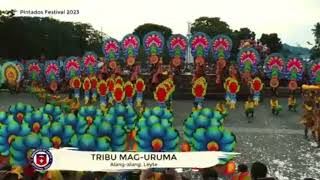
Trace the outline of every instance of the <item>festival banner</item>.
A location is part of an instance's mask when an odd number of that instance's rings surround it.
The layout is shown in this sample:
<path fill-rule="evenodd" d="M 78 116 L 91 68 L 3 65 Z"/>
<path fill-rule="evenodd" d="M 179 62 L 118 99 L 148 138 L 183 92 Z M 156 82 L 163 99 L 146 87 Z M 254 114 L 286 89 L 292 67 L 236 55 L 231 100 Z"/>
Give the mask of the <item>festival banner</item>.
<path fill-rule="evenodd" d="M 229 152 L 209 151 L 187 152 L 108 152 L 86 151 L 80 151 L 70 148 L 63 148 L 59 149 L 53 149 L 41 151 L 37 150 L 37 156 L 33 157 L 34 166 L 39 166 L 38 156 L 40 157 L 40 162 L 46 161 L 40 165 L 48 170 L 61 170 L 84 171 L 105 171 L 112 172 L 116 171 L 158 168 L 207 168 L 219 164 L 219 159 L 228 157 L 229 156 L 234 156 L 239 155 L 239 153 Z M 40 167 L 34 169 L 39 169 Z"/>

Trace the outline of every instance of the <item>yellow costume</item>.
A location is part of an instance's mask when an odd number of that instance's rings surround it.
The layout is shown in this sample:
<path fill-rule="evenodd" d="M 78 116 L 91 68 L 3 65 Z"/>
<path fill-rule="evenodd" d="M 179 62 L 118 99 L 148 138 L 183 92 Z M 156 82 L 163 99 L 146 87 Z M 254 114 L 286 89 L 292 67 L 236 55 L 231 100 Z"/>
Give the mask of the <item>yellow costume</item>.
<path fill-rule="evenodd" d="M 278 115 L 279 113 L 282 109 L 282 108 L 279 104 L 278 100 L 276 99 L 271 99 L 270 102 L 270 104 L 272 111 L 273 114 Z"/>
<path fill-rule="evenodd" d="M 288 110 L 290 111 L 291 110 L 296 111 L 296 105 L 297 107 L 296 103 L 296 99 L 293 97 L 289 97 L 288 100 Z"/>
<path fill-rule="evenodd" d="M 219 112 L 220 112 L 221 115 L 225 117 L 225 116 L 229 115 L 228 114 L 227 110 L 224 104 L 222 103 L 217 103 L 216 106 L 215 110 Z"/>
<path fill-rule="evenodd" d="M 253 116 L 254 109 L 255 105 L 255 103 L 256 102 L 252 101 L 249 100 L 245 102 L 245 113 L 248 118 L 250 114 L 252 118 Z"/>

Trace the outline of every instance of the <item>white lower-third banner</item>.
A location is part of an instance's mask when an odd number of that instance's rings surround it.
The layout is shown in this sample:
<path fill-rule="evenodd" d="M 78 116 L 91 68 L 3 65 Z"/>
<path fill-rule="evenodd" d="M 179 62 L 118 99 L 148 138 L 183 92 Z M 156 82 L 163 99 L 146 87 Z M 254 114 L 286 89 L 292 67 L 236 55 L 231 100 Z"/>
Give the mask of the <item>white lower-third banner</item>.
<path fill-rule="evenodd" d="M 39 170 L 62 170 L 85 171 L 101 171 L 124 170 L 156 168 L 207 168 L 216 165 L 223 159 L 238 155 L 240 153 L 232 153 L 212 151 L 196 152 L 123 152 L 96 152 L 80 151 L 68 148 L 61 148 L 63 149 L 37 150 L 33 152 L 32 161 L 34 167 Z"/>

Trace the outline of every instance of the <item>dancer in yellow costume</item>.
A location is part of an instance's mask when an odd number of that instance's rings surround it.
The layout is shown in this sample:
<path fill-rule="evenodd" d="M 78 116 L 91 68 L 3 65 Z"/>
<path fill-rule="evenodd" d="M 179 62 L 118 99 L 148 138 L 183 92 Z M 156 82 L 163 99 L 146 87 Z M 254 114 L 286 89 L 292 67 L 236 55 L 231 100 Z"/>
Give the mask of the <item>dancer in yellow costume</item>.
<path fill-rule="evenodd" d="M 276 97 L 273 97 L 270 101 L 271 111 L 272 109 L 272 114 L 276 115 L 280 115 L 279 114 L 282 110 L 281 104 L 280 106 L 277 98 L 276 100 Z"/>
<path fill-rule="evenodd" d="M 288 111 L 292 111 L 296 112 L 296 108 L 297 106 L 296 102 L 296 98 L 292 95 L 288 98 Z"/>
<path fill-rule="evenodd" d="M 248 97 L 248 99 L 245 103 L 245 113 L 247 118 L 251 117 L 251 119 L 254 115 L 254 111 L 255 103 L 251 97 Z"/>

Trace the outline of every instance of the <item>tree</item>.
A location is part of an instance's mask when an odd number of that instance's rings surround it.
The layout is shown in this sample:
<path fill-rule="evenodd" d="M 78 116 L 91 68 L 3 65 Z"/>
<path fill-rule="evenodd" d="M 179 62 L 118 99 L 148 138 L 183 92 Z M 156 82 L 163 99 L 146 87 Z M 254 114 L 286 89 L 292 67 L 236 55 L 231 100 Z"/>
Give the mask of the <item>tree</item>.
<path fill-rule="evenodd" d="M 60 56 L 82 56 L 85 51 L 90 50 L 94 51 L 100 55 L 102 54 L 101 50 L 102 38 L 103 34 L 100 32 L 92 28 L 92 26 L 88 24 L 68 22 L 59 21 L 55 19 L 46 17 L 47 18 L 35 17 L 12 17 L 13 12 L 1 12 L 0 19 L 1 17 L 0 26 L 0 37 L 1 41 L 0 46 L 0 57 L 12 59 L 18 59 L 23 58 L 28 59 L 39 58 L 39 56 L 44 55 L 49 59 L 54 59 Z"/>
<path fill-rule="evenodd" d="M 227 23 L 221 20 L 217 17 L 200 17 L 193 22 L 191 26 L 191 31 L 192 33 L 197 32 L 203 32 L 209 35 L 211 38 L 219 34 L 225 34 L 229 35 L 233 32 L 232 31 Z"/>
<path fill-rule="evenodd" d="M 315 59 L 320 58 L 320 24 L 318 21 L 318 23 L 314 25 L 314 29 L 312 29 L 313 33 L 315 37 L 315 44 L 313 48 L 311 50 L 311 59 Z"/>
<path fill-rule="evenodd" d="M 266 46 L 270 49 L 270 53 L 274 53 L 279 52 L 282 50 L 282 43 L 280 38 L 279 38 L 277 33 L 273 33 L 269 34 L 262 34 L 260 40 L 262 43 L 263 44 L 268 45 Z"/>
<path fill-rule="evenodd" d="M 139 51 L 140 52 L 138 58 L 138 60 L 145 62 L 146 57 L 145 52 L 142 45 L 143 45 L 143 39 L 146 34 L 152 31 L 157 31 L 163 34 L 165 42 L 164 43 L 164 47 L 162 55 L 164 63 L 168 63 L 168 62 L 170 58 L 168 54 L 168 50 L 166 44 L 166 42 L 172 34 L 172 30 L 168 27 L 161 25 L 149 23 L 147 23 L 137 27 L 134 31 L 133 34 L 137 35 L 141 41 L 141 47 Z"/>

